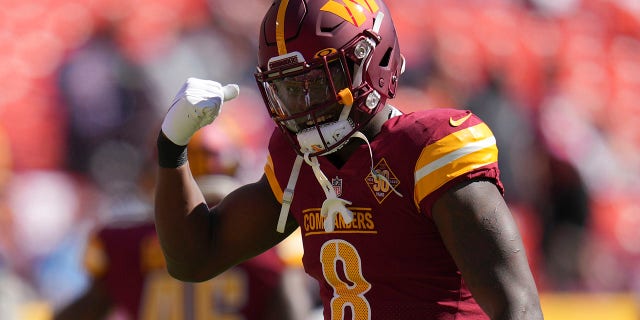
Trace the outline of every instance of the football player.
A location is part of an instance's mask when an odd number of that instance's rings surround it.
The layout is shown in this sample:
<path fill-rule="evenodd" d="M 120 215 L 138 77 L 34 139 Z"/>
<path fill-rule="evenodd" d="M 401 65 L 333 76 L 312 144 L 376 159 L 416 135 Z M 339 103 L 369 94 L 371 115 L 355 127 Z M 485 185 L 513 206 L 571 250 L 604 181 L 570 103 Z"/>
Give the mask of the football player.
<path fill-rule="evenodd" d="M 178 281 L 167 273 L 165 260 L 159 244 L 152 215 L 130 213 L 119 215 L 92 233 L 85 252 L 84 265 L 91 279 L 89 287 L 76 299 L 55 313 L 55 320 L 81 319 L 176 320 L 199 320 L 230 319 L 261 320 L 300 319 L 307 311 L 304 304 L 309 298 L 302 294 L 308 294 L 304 288 L 297 287 L 296 278 L 275 247 L 228 270 L 213 280 L 195 284 Z M 237 165 L 234 161 L 221 161 L 215 155 L 216 146 L 208 148 L 206 153 L 203 138 L 193 140 L 189 148 L 197 155 L 192 159 L 193 166 L 197 167 L 206 162 L 209 166 L 202 166 L 197 173 L 198 186 L 202 191 L 208 204 L 215 205 L 229 192 L 240 185 L 234 176 Z M 229 138 L 218 136 L 218 140 Z"/>
<path fill-rule="evenodd" d="M 291 304 L 294 300 L 286 297 L 291 291 L 285 289 L 284 273 L 286 266 L 273 248 L 228 270 L 213 280 L 195 284 L 178 281 L 167 273 L 165 261 L 159 245 L 153 220 L 120 219 L 103 227 L 93 234 L 86 249 L 84 265 L 92 279 L 88 289 L 76 299 L 56 313 L 55 320 L 74 319 L 126 319 L 155 320 L 162 319 L 173 320 L 254 319 L 259 320 L 294 319 Z M 219 175 L 200 177 L 199 184 L 207 196 L 210 204 L 220 197 L 219 191 L 212 191 L 211 187 L 219 190 L 236 185 L 230 176 Z"/>
<path fill-rule="evenodd" d="M 453 108 L 432 109 L 406 114 L 390 104 L 405 66 L 390 13 L 381 0 L 332 1 L 276 0 L 265 14 L 260 30 L 256 79 L 268 111 L 279 128 L 272 132 L 263 177 L 231 193 L 210 210 L 191 174 L 185 147 L 196 130 L 214 121 L 224 103 L 239 94 L 239 87 L 214 81 L 191 78 L 182 86 L 164 119 L 158 139 L 159 170 L 155 208 L 159 237 L 171 275 L 186 281 L 202 281 L 215 277 L 234 265 L 271 248 L 299 228 L 302 236 L 304 270 L 318 282 L 326 319 L 543 319 L 539 299 L 519 231 L 503 198 L 503 186 L 500 182 L 496 141 L 489 127 L 473 113 Z"/>

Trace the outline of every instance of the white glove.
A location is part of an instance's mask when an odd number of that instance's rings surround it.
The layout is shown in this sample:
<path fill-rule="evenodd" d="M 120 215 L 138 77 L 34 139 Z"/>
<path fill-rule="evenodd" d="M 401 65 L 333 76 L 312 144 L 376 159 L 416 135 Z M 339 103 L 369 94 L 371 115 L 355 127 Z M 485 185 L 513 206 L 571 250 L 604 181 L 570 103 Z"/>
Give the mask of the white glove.
<path fill-rule="evenodd" d="M 239 92 L 239 87 L 235 84 L 230 84 L 223 86 L 219 83 L 214 81 L 195 78 L 188 78 L 174 98 L 173 102 L 162 123 L 162 131 L 168 139 L 177 145 L 187 145 L 190 139 L 197 130 L 213 122 L 219 113 L 224 101 L 230 100 L 238 96 Z"/>

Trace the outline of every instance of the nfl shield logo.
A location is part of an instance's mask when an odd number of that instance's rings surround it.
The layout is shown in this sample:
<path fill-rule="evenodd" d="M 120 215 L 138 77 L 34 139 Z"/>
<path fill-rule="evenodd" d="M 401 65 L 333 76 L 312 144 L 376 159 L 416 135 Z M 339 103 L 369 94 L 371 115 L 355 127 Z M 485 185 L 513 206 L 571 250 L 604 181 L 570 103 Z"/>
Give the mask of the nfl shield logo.
<path fill-rule="evenodd" d="M 334 178 L 332 178 L 331 182 L 333 187 L 335 191 L 337 196 L 340 197 L 342 194 L 342 179 L 337 176 Z"/>

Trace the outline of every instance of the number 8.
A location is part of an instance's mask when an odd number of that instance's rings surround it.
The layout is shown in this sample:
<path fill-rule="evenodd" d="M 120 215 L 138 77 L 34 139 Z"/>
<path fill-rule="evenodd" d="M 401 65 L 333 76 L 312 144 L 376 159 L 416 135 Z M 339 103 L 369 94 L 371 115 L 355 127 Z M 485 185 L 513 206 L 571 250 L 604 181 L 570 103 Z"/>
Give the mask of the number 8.
<path fill-rule="evenodd" d="M 371 284 L 365 280 L 362 274 L 361 261 L 358 253 L 355 247 L 351 244 L 343 240 L 331 240 L 324 243 L 321 249 L 321 260 L 323 272 L 326 280 L 332 287 L 334 291 L 334 296 L 331 301 L 331 319 L 343 319 L 346 306 L 350 306 L 353 313 L 353 319 L 371 319 L 371 309 L 369 303 L 363 295 L 371 288 Z M 339 278 L 338 271 L 338 260 L 342 261 L 343 269 L 346 279 L 349 283 Z"/>

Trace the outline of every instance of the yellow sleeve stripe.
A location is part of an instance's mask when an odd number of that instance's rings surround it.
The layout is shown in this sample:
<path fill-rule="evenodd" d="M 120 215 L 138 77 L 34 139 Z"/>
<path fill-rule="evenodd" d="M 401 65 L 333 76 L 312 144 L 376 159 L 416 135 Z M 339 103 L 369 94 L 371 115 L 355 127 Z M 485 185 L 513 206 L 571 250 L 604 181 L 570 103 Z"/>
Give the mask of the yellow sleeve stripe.
<path fill-rule="evenodd" d="M 85 269 L 91 277 L 98 278 L 102 276 L 106 273 L 108 266 L 108 259 L 102 242 L 97 236 L 93 235 L 89 238 L 87 245 L 85 249 L 83 260 L 83 264 Z"/>
<path fill-rule="evenodd" d="M 496 162 L 498 158 L 498 151 L 495 138 L 486 124 L 482 123 L 477 125 L 451 134 L 424 148 L 416 165 L 414 200 L 417 206 L 420 201 L 432 192 L 453 179 L 477 168 Z"/>
<path fill-rule="evenodd" d="M 272 159 L 269 154 L 267 158 L 267 163 L 265 164 L 264 171 L 267 178 L 272 191 L 277 200 L 282 203 L 283 196 L 283 192 L 281 188 L 278 183 L 275 173 L 274 167 Z"/>

